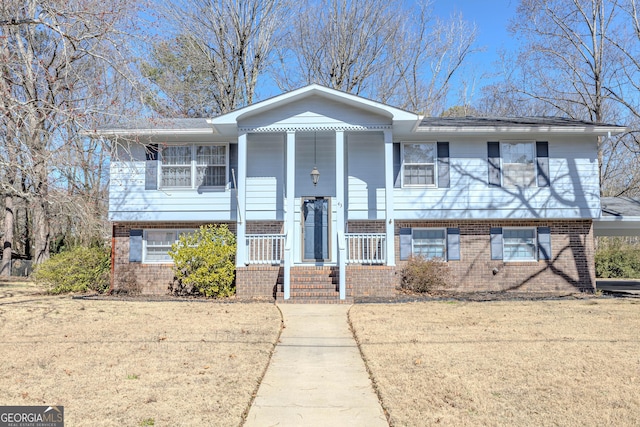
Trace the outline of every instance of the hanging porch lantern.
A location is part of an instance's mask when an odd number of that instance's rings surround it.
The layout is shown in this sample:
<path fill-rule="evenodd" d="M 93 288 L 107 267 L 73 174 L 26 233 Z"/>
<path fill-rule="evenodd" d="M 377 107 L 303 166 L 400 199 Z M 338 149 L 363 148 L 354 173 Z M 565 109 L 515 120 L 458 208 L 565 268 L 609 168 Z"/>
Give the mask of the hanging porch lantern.
<path fill-rule="evenodd" d="M 312 181 L 314 186 L 317 186 L 318 180 L 319 182 L 320 173 L 317 168 L 318 167 L 314 166 L 313 169 L 310 174 L 311 178 Z"/>

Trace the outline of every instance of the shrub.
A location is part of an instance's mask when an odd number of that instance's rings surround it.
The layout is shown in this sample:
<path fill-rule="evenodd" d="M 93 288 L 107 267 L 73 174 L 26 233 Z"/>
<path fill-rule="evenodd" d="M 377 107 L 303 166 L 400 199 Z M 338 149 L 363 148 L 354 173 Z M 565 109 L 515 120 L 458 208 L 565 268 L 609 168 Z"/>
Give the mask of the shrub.
<path fill-rule="evenodd" d="M 598 250 L 595 256 L 596 276 L 600 278 L 640 278 L 640 249 L 629 246 L 621 245 L 623 246 L 611 246 Z"/>
<path fill-rule="evenodd" d="M 170 291 L 176 295 L 187 296 L 226 297 L 234 294 L 236 238 L 226 225 L 208 225 L 201 227 L 193 233 L 182 234 L 169 252 L 174 262 L 174 271 L 176 279 L 169 287 Z"/>
<path fill-rule="evenodd" d="M 406 264 L 401 270 L 401 288 L 409 291 L 423 293 L 447 288 L 449 286 L 450 274 L 449 266 L 440 260 L 434 259 L 426 259 L 421 256 L 411 256 L 408 260 Z"/>
<path fill-rule="evenodd" d="M 73 292 L 85 292 L 91 290 L 103 293 L 109 288 L 110 253 L 107 247 L 83 247 L 79 246 L 55 255 L 48 260 L 37 266 L 34 272 L 35 282 L 48 288 L 48 292 L 54 294 Z"/>

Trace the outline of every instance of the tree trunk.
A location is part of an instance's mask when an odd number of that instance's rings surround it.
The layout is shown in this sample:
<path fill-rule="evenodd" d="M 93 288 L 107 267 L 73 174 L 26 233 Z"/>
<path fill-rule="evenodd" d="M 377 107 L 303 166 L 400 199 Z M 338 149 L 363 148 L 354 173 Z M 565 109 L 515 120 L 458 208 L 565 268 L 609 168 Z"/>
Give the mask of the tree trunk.
<path fill-rule="evenodd" d="M 40 197 L 36 197 L 33 203 L 32 213 L 34 236 L 34 261 L 36 265 L 40 264 L 50 258 L 50 225 L 46 199 Z"/>
<path fill-rule="evenodd" d="M 6 196 L 5 199 L 4 235 L 2 249 L 2 259 L 0 263 L 0 277 L 9 277 L 11 274 L 11 265 L 14 229 L 14 223 L 15 219 L 14 214 L 13 198 L 10 196 Z"/>

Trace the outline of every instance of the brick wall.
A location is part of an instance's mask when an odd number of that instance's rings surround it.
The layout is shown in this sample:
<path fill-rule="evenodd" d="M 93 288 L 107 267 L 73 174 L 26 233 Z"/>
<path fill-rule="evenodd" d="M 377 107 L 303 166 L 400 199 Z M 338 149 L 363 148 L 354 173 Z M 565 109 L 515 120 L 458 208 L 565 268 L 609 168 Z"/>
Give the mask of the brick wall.
<path fill-rule="evenodd" d="M 347 222 L 346 229 L 346 233 L 385 233 L 386 231 L 385 221 L 373 220 L 352 220 Z"/>
<path fill-rule="evenodd" d="M 369 296 L 392 296 L 399 284 L 399 271 L 405 262 L 399 260 L 399 229 L 406 227 L 459 227 L 461 260 L 448 262 L 452 273 L 452 291 L 499 291 L 506 290 L 536 292 L 594 290 L 595 284 L 594 248 L 591 220 L 570 221 L 397 221 L 395 227 L 396 267 L 356 265 L 346 266 L 347 281 L 354 297 Z M 173 278 L 172 264 L 153 264 L 129 263 L 129 229 L 195 228 L 202 224 L 173 222 L 169 223 L 118 223 L 113 226 L 114 256 L 112 286 L 115 291 L 139 292 L 147 294 L 164 294 Z M 546 261 L 513 263 L 491 260 L 490 245 L 490 228 L 507 226 L 539 227 L 550 226 L 551 233 L 552 261 Z M 254 265 L 237 269 L 236 275 L 237 293 L 239 297 L 273 296 L 281 267 Z M 252 234 L 282 233 L 282 221 L 247 222 L 247 233 Z M 384 221 L 349 221 L 349 232 L 384 232 Z M 236 223 L 229 223 L 229 228 L 235 232 Z"/>
<path fill-rule="evenodd" d="M 246 226 L 246 234 L 284 234 L 284 221 L 247 221 Z"/>
<path fill-rule="evenodd" d="M 249 265 L 249 266 L 237 268 L 236 273 L 236 293 L 238 297 L 275 297 L 276 288 L 279 275 L 281 275 L 282 266 L 277 266 Z"/>
<path fill-rule="evenodd" d="M 394 295 L 396 286 L 394 277 L 395 273 L 395 267 L 382 266 L 348 265 L 346 268 L 346 282 L 351 286 L 353 297 L 365 297 L 369 296 L 384 297 L 390 297 Z"/>
<path fill-rule="evenodd" d="M 460 227 L 460 239 L 461 261 L 448 261 L 452 274 L 453 291 L 498 291 L 507 290 L 533 292 L 578 291 L 595 289 L 595 272 L 592 224 L 591 220 L 578 220 L 574 221 L 447 221 L 397 221 L 395 232 L 395 243 L 398 271 L 405 262 L 399 260 L 399 229 L 406 227 Z M 533 262 L 505 262 L 501 260 L 491 260 L 490 241 L 490 227 L 527 227 L 550 226 L 551 233 L 552 260 Z M 398 274 L 394 280 L 399 281 Z"/>
<path fill-rule="evenodd" d="M 113 292 L 120 292 L 137 294 L 158 295 L 167 294 L 169 285 L 174 280 L 173 269 L 173 264 L 157 264 L 129 263 L 129 232 L 133 229 L 187 229 L 196 228 L 207 223 L 181 222 L 161 222 L 157 223 L 135 222 L 127 223 L 114 223 L 113 227 L 111 288 Z M 236 229 L 236 223 L 227 223 L 230 230 L 235 233 Z"/>

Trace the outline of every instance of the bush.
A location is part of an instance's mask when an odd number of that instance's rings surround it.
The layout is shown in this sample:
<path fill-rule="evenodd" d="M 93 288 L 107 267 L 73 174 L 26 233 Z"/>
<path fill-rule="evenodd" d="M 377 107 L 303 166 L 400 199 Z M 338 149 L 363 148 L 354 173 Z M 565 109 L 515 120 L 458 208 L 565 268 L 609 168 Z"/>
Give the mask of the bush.
<path fill-rule="evenodd" d="M 440 260 L 434 259 L 426 259 L 421 256 L 413 256 L 408 259 L 406 264 L 401 270 L 401 288 L 409 291 L 422 293 L 445 289 L 449 286 L 450 276 L 449 266 Z"/>
<path fill-rule="evenodd" d="M 85 292 L 91 290 L 103 293 L 109 288 L 110 256 L 109 250 L 104 247 L 76 247 L 55 255 L 48 260 L 37 266 L 34 272 L 35 282 L 48 288 L 48 293 L 57 294 L 75 292 Z"/>
<path fill-rule="evenodd" d="M 182 234 L 169 253 L 174 262 L 174 269 L 176 280 L 169 286 L 169 290 L 175 295 L 186 296 L 226 297 L 234 294 L 236 238 L 226 225 L 208 225 L 201 227 L 193 233 Z"/>
<path fill-rule="evenodd" d="M 622 245 L 623 246 L 611 246 L 597 251 L 595 256 L 596 276 L 600 278 L 640 278 L 640 249 Z"/>

